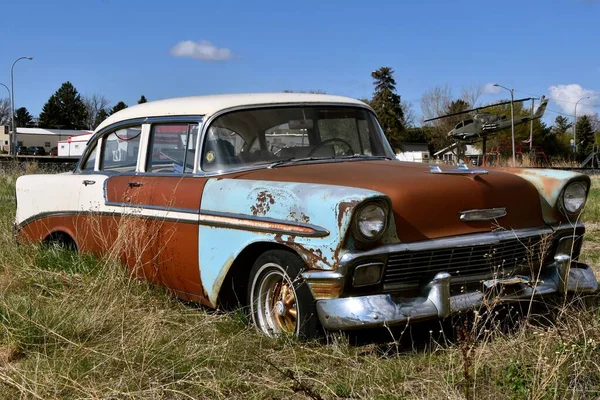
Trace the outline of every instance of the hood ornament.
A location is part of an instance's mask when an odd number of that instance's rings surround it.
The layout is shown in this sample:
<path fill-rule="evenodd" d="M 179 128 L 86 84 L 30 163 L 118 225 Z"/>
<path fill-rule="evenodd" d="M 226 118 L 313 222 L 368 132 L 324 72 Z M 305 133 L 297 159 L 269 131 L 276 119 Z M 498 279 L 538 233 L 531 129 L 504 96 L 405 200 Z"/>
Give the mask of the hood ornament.
<path fill-rule="evenodd" d="M 429 165 L 429 173 L 442 174 L 465 175 L 471 175 L 488 174 L 488 170 L 478 169 L 470 169 L 464 162 L 459 162 L 456 169 L 444 171 L 437 165 Z"/>

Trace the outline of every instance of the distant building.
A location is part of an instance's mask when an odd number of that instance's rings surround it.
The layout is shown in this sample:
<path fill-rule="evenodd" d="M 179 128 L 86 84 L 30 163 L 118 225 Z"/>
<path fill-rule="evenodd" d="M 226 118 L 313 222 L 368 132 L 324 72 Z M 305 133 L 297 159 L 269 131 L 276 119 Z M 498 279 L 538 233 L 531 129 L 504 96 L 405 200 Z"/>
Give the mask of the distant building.
<path fill-rule="evenodd" d="M 28 147 L 33 146 L 40 147 L 44 147 L 47 153 L 53 148 L 58 146 L 58 141 L 67 140 L 69 137 L 92 133 L 90 131 L 84 130 L 44 129 L 46 128 L 23 128 L 17 127 L 17 146 L 24 146 Z M 4 141 L 9 140 L 0 135 L 0 139 L 4 146 Z"/>
<path fill-rule="evenodd" d="M 396 158 L 401 161 L 418 162 L 430 162 L 430 154 L 428 146 L 426 143 L 401 143 L 402 151 L 396 154 Z"/>
<path fill-rule="evenodd" d="M 93 132 L 88 133 L 70 136 L 65 140 L 60 140 L 57 145 L 58 149 L 58 156 L 65 157 L 80 157 L 83 153 L 86 148 L 88 140 L 93 136 Z"/>
<path fill-rule="evenodd" d="M 9 127 L 5 125 L 0 125 L 0 152 L 8 152 L 9 148 L 10 139 L 9 134 Z"/>
<path fill-rule="evenodd" d="M 468 144 L 463 147 L 464 151 L 464 157 L 463 161 L 466 163 L 469 163 L 473 165 L 481 165 L 482 161 L 482 150 L 473 145 Z M 446 163 L 454 163 L 458 162 L 457 149 L 457 143 L 455 143 L 435 153 L 434 157 L 443 161 Z"/>

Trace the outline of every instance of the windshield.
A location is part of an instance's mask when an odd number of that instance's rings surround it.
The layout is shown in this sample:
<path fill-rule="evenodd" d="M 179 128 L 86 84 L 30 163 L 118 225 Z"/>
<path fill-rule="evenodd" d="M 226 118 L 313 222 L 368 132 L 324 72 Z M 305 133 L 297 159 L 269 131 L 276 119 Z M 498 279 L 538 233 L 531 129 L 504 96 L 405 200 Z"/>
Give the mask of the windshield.
<path fill-rule="evenodd" d="M 206 171 L 229 170 L 247 166 L 311 160 L 357 157 L 395 157 L 373 114 L 365 109 L 356 107 L 312 106 L 298 106 L 245 110 L 228 113 L 216 118 L 208 129 L 203 148 L 202 161 L 202 169 Z"/>

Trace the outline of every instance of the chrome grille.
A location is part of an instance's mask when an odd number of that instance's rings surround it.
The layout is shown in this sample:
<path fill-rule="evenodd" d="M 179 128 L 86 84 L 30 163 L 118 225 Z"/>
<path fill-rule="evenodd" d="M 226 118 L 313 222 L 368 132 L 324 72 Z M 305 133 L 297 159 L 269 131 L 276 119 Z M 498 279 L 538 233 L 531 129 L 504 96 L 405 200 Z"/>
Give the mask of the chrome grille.
<path fill-rule="evenodd" d="M 526 270 L 529 266 L 538 267 L 544 250 L 540 236 L 506 240 L 496 243 L 471 246 L 418 251 L 412 251 L 393 253 L 388 257 L 385 274 L 383 279 L 384 287 L 400 287 L 412 288 L 429 281 L 439 272 L 448 272 L 455 278 L 474 278 L 497 276 L 508 276 Z"/>

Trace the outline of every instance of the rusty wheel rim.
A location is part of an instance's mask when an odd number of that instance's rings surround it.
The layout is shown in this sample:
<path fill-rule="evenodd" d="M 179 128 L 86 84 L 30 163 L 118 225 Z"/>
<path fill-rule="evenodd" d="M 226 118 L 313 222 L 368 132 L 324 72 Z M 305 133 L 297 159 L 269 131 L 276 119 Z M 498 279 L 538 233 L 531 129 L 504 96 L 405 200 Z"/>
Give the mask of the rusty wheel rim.
<path fill-rule="evenodd" d="M 297 329 L 297 323 L 298 309 L 296 299 L 296 292 L 290 279 L 280 266 L 273 264 L 262 266 L 265 270 L 256 292 L 256 307 L 257 325 L 262 331 L 271 336 L 276 336 L 282 334 L 294 334 Z"/>

